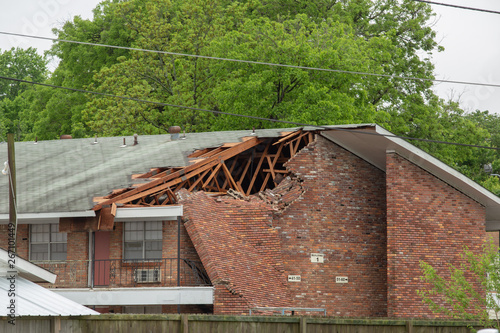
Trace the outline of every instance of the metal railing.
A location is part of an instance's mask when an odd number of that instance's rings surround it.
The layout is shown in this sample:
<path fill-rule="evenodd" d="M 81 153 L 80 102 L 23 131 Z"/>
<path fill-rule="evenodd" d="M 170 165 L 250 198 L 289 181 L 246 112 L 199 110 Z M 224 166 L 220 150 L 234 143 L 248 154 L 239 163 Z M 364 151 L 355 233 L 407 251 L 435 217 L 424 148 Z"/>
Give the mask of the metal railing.
<path fill-rule="evenodd" d="M 177 258 L 163 258 L 161 259 L 139 259 L 129 260 L 119 259 L 93 260 L 81 260 L 61 262 L 37 262 L 38 265 L 50 271 L 58 276 L 54 287 L 71 287 L 75 288 L 82 287 L 163 287 L 186 286 L 204 286 L 211 285 L 210 280 L 201 262 L 187 259 L 180 259 L 180 270 L 178 275 L 177 270 Z"/>

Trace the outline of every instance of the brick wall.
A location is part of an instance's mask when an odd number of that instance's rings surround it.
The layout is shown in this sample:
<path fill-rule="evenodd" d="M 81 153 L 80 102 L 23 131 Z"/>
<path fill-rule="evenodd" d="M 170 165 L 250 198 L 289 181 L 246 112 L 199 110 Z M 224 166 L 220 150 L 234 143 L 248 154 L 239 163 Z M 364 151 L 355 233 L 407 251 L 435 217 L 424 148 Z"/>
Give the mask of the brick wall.
<path fill-rule="evenodd" d="M 89 263 L 89 233 L 84 231 L 67 232 L 67 261 L 49 262 L 35 262 L 39 265 L 58 275 L 57 279 L 55 284 L 43 283 L 44 287 L 54 288 L 65 287 L 75 287 L 79 288 L 88 287 L 89 283 L 88 271 Z M 171 258 L 160 264 L 162 271 L 162 283 L 141 285 L 150 287 L 157 286 L 177 286 L 177 221 L 164 221 L 163 226 L 163 243 L 162 254 L 163 258 Z M 110 234 L 110 259 L 115 259 L 110 266 L 115 269 L 115 275 L 110 281 L 110 286 L 134 286 L 133 272 L 137 267 L 122 262 L 123 248 L 123 223 L 117 222 Z M 17 255 L 25 259 L 29 260 L 29 225 L 23 224 L 18 226 L 17 245 Z M 183 224 L 181 224 L 181 258 L 200 262 L 200 259 L 187 233 Z M 181 285 L 194 285 L 195 281 L 191 270 L 185 263 L 181 261 Z M 7 225 L 0 225 L 0 247 L 7 248 Z M 100 266 L 104 267 L 104 263 Z"/>
<path fill-rule="evenodd" d="M 387 153 L 387 220 L 388 286 L 388 317 L 435 317 L 415 292 L 419 287 L 421 274 L 418 261 L 423 260 L 438 268 L 438 273 L 446 273 L 448 263 L 459 264 L 460 260 L 459 255 L 465 245 L 478 252 L 485 237 L 485 210 L 480 204 L 395 153 Z"/>
<path fill-rule="evenodd" d="M 326 307 L 328 316 L 376 316 L 381 317 L 386 315 L 386 214 L 385 173 L 321 136 L 317 136 L 316 141 L 304 148 L 287 163 L 287 168 L 303 181 L 302 185 L 305 192 L 284 211 L 276 216 L 273 225 L 279 229 L 283 258 L 287 275 L 301 275 L 301 282 L 287 282 L 296 307 Z M 310 259 L 311 253 L 324 253 L 324 263 L 312 263 Z M 348 283 L 344 284 L 336 283 L 336 276 L 348 277 Z"/>
<path fill-rule="evenodd" d="M 214 298 L 213 313 L 219 315 L 245 315 L 249 314 L 249 310 L 251 306 L 247 300 L 240 295 L 236 294 L 232 292 L 224 285 L 214 285 Z M 263 287 L 262 292 L 265 293 L 264 289 Z"/>
<path fill-rule="evenodd" d="M 29 259 L 29 240 L 28 236 L 29 232 L 29 226 L 24 224 L 18 224 L 17 228 L 16 247 L 17 256 L 27 260 Z M 8 232 L 8 228 L 7 224 L 2 224 L 4 225 L 0 225 L 0 247 L 6 250 L 8 249 L 8 239 L 9 237 Z"/>
<path fill-rule="evenodd" d="M 115 276 L 110 282 L 110 286 L 134 287 L 135 286 L 147 287 L 162 286 L 177 286 L 177 221 L 164 221 L 162 227 L 163 240 L 162 241 L 162 258 L 165 258 L 160 262 L 153 262 L 138 266 L 137 264 L 124 262 L 121 260 L 123 257 L 123 238 L 124 222 L 116 222 L 110 237 L 110 259 L 112 259 L 115 270 Z M 161 271 L 161 283 L 135 284 L 133 278 L 134 270 L 138 268 L 144 269 L 151 268 L 159 268 Z M 181 259 L 186 259 L 196 261 L 201 261 L 187 233 L 183 224 L 181 224 Z M 181 265 L 181 285 L 192 285 L 195 281 L 188 266 L 182 260 Z"/>
<path fill-rule="evenodd" d="M 229 198 L 214 199 L 200 191 L 180 200 L 184 206 L 184 215 L 186 228 L 200 256 L 214 287 L 214 314 L 248 314 L 249 307 L 262 306 L 289 306 L 290 298 L 286 286 L 286 279 L 283 273 L 283 264 L 281 259 L 278 234 L 271 226 L 272 219 L 270 207 L 262 202 L 251 202 Z"/>

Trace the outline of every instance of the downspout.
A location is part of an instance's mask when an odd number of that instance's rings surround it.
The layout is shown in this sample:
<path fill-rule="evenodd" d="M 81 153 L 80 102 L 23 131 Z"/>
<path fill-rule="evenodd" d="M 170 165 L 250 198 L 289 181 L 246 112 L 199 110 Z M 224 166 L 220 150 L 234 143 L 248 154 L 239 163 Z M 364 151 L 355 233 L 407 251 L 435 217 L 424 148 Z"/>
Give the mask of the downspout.
<path fill-rule="evenodd" d="M 88 282 L 89 285 L 93 290 L 94 286 L 94 272 L 95 266 L 94 268 L 95 256 L 94 249 L 95 235 L 93 231 L 89 231 L 89 262 L 88 273 L 89 271 L 88 278 Z"/>
<path fill-rule="evenodd" d="M 180 263 L 181 257 L 180 253 L 181 243 L 180 235 L 181 229 L 181 216 L 178 216 L 177 219 L 177 286 L 180 287 Z M 177 311 L 179 314 L 181 313 L 180 304 L 178 303 L 177 307 Z M 180 294 L 180 289 L 179 291 L 179 296 Z M 180 302 L 180 299 L 177 301 Z"/>

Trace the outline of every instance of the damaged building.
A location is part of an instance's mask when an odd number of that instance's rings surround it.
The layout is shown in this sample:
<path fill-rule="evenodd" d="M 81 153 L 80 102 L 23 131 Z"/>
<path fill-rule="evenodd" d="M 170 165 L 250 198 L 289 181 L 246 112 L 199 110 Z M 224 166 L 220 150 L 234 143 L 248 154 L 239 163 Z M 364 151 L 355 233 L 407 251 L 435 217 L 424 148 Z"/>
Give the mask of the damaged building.
<path fill-rule="evenodd" d="M 500 199 L 460 173 L 414 146 L 375 124 L 325 127 L 181 134 L 117 138 L 79 139 L 16 143 L 18 221 L 17 250 L 19 255 L 57 274 L 56 284 L 46 286 L 66 297 L 102 312 L 139 313 L 160 313 L 269 314 L 277 311 L 313 314 L 325 312 L 327 316 L 425 318 L 434 316 L 415 292 L 421 287 L 419 261 L 424 260 L 444 270 L 446 263 L 458 263 L 464 244 L 479 253 L 488 231 L 499 231 Z M 8 176 L 0 179 L 0 221 L 4 231 L 8 220 Z M 0 156 L 7 160 L 7 144 L 0 144 Z M 6 248 L 6 232 L 1 232 L 0 246 Z"/>

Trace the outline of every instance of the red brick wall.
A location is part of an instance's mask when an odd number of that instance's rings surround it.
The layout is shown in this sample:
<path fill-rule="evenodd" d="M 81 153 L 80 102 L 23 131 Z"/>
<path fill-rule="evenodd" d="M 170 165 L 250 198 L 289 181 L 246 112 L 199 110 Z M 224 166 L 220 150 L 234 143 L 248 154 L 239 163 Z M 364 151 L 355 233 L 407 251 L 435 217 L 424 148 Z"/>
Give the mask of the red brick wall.
<path fill-rule="evenodd" d="M 292 297 L 295 301 L 294 306 L 315 308 L 326 307 L 328 316 L 375 316 L 382 317 L 386 315 L 386 214 L 385 173 L 321 136 L 317 136 L 316 141 L 304 148 L 287 163 L 287 167 L 302 180 L 305 193 L 282 213 L 277 216 L 273 225 L 279 230 L 286 275 L 301 275 L 302 282 L 288 282 Z M 310 253 L 324 253 L 324 263 L 311 263 Z M 348 284 L 336 284 L 336 276 L 348 277 Z"/>
<path fill-rule="evenodd" d="M 29 232 L 29 226 L 25 224 L 18 224 L 17 228 L 16 247 L 16 252 L 17 256 L 27 260 L 29 259 L 29 240 L 28 236 Z M 8 239 L 9 238 L 8 231 L 8 224 L 4 224 L 0 226 L 0 247 L 8 251 Z"/>
<path fill-rule="evenodd" d="M 163 229 L 162 256 L 165 260 L 158 264 L 151 263 L 151 266 L 159 266 L 161 270 L 161 283 L 145 284 L 137 285 L 143 287 L 166 286 L 177 286 L 177 221 L 163 221 Z M 123 222 L 116 222 L 110 238 L 110 259 L 118 259 L 114 262 L 116 265 L 116 271 L 114 280 L 110 281 L 112 286 L 117 286 L 130 287 L 134 286 L 133 277 L 133 271 L 138 267 L 130 263 L 125 263 L 120 260 L 123 258 Z M 187 233 L 183 224 L 181 224 L 181 258 L 196 261 L 201 261 Z M 188 267 L 181 261 L 181 285 L 193 285 L 194 280 Z M 146 268 L 150 267 L 146 265 L 139 268 Z"/>
<path fill-rule="evenodd" d="M 89 258 L 88 245 L 89 232 L 83 231 L 67 233 L 67 260 L 63 262 L 36 263 L 58 275 L 55 285 L 42 284 L 46 287 L 88 287 L 88 262 Z M 162 262 L 162 286 L 177 286 L 177 221 L 164 221 L 163 226 L 163 258 L 170 258 L 174 260 Z M 121 263 L 123 248 L 123 223 L 118 222 L 111 233 L 110 238 L 110 259 L 117 259 L 114 263 L 116 269 L 115 276 L 110 286 L 127 285 L 133 286 L 133 266 Z M 18 225 L 17 246 L 17 254 L 24 259 L 29 259 L 29 225 Z M 183 224 L 181 224 L 181 258 L 200 262 L 200 259 L 187 233 Z M 194 281 L 190 268 L 181 262 L 181 285 L 193 285 Z M 7 225 L 0 225 L 0 247 L 7 249 Z M 158 286 L 161 284 L 147 284 L 139 286 Z"/>
<path fill-rule="evenodd" d="M 388 317 L 435 317 L 415 291 L 419 288 L 421 272 L 418 261 L 423 260 L 438 268 L 440 273 L 446 273 L 448 263 L 459 264 L 459 256 L 465 244 L 472 249 L 479 250 L 485 238 L 485 210 L 480 204 L 395 153 L 387 153 L 387 220 L 388 286 Z"/>
<path fill-rule="evenodd" d="M 251 202 L 229 198 L 214 199 L 200 191 L 180 200 L 184 206 L 184 217 L 187 230 L 196 247 L 214 287 L 214 314 L 248 314 L 249 307 L 262 306 L 289 306 L 290 298 L 286 288 L 286 279 L 283 273 L 283 264 L 281 260 L 278 233 L 270 227 L 272 220 L 272 215 L 269 207 L 261 202 Z"/>
<path fill-rule="evenodd" d="M 249 313 L 250 305 L 245 298 L 240 295 L 235 294 L 230 291 L 226 286 L 222 285 L 214 285 L 214 298 L 213 313 L 219 315 L 248 315 Z M 261 292 L 265 293 L 264 288 Z"/>

